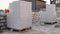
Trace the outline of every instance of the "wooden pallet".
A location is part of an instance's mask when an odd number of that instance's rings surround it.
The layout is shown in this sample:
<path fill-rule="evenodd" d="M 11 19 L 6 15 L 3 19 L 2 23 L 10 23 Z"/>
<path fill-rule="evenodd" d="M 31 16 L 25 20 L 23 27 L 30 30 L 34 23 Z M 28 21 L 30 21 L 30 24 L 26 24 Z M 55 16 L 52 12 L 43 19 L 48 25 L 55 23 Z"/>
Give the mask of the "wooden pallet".
<path fill-rule="evenodd" d="M 12 31 L 15 32 L 13 31 L 18 32 L 24 32 L 33 28 L 31 27 L 27 28 L 25 28 L 21 30 L 16 29 L 12 28 L 6 28 L 10 31 Z"/>
<path fill-rule="evenodd" d="M 57 21 L 55 22 L 44 22 L 44 24 L 52 25 L 58 23 Z"/>

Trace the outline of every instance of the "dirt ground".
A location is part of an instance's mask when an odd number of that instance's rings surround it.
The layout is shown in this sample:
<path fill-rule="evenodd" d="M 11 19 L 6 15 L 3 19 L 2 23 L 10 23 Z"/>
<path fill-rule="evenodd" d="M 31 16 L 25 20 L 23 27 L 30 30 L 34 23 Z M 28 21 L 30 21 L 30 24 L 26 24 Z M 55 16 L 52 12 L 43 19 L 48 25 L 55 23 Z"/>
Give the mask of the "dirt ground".
<path fill-rule="evenodd" d="M 36 31 L 38 30 L 31 30 L 33 29 L 23 32 L 11 32 L 5 31 L 4 33 L 0 33 L 1 34 L 45 34 L 47 33 Z"/>

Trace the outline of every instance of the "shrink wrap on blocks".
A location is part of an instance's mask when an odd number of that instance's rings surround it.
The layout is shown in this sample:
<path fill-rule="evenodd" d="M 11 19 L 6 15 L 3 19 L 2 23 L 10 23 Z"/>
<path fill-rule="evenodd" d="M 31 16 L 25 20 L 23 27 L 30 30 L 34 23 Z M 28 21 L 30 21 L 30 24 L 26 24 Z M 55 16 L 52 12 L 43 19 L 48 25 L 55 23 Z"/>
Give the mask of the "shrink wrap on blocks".
<path fill-rule="evenodd" d="M 12 5 L 11 3 L 10 10 L 11 11 L 8 15 L 8 20 L 7 18 L 8 22 L 8 27 L 21 30 L 21 29 L 28 28 L 32 26 L 32 3 L 31 2 L 23 1 L 18 1 L 14 2 Z"/>
<path fill-rule="evenodd" d="M 56 18 L 56 6 L 53 4 L 49 5 L 46 5 L 46 11 L 40 11 L 40 21 L 49 22 L 53 22 L 57 21 Z"/>

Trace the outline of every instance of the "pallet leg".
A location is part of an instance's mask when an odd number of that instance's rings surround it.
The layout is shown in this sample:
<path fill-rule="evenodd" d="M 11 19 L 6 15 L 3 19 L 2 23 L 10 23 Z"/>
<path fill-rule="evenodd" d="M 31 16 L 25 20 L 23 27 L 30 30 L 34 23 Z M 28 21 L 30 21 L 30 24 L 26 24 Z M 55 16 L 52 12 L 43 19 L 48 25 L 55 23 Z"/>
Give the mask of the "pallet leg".
<path fill-rule="evenodd" d="M 13 30 L 14 29 L 10 29 L 11 33 Z"/>

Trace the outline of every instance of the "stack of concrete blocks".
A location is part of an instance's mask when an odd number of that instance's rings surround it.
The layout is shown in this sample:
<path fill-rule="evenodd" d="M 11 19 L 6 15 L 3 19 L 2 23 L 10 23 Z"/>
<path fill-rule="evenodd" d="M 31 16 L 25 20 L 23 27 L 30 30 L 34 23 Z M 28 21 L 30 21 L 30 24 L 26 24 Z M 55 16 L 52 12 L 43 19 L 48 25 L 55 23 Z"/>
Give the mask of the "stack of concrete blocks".
<path fill-rule="evenodd" d="M 57 15 L 57 17 L 60 17 L 60 7 L 56 7 Z"/>
<path fill-rule="evenodd" d="M 46 14 L 45 16 L 46 12 L 47 11 L 40 11 L 39 13 L 40 21 L 40 25 L 44 24 L 45 18 Z"/>
<path fill-rule="evenodd" d="M 23 1 L 19 0 L 21 1 L 16 1 L 10 4 L 10 12 L 7 17 L 8 19 L 7 18 L 8 22 L 8 27 L 11 28 L 21 30 L 25 28 L 33 27 L 32 26 L 32 2 Z"/>
<path fill-rule="evenodd" d="M 57 11 L 56 9 L 57 13 L 57 22 L 58 22 L 56 26 L 59 27 L 60 27 L 60 7 L 56 7 Z"/>
<path fill-rule="evenodd" d="M 40 12 L 33 12 L 32 17 L 32 24 L 38 26 L 40 22 L 39 13 Z"/>
<path fill-rule="evenodd" d="M 46 5 L 46 13 L 47 17 L 46 15 L 46 20 L 50 22 L 55 22 L 56 20 L 56 8 L 55 4 L 50 4 L 52 5 Z"/>
<path fill-rule="evenodd" d="M 40 11 L 40 21 L 45 22 L 55 22 L 56 20 L 56 6 L 53 4 L 49 4 L 51 5 L 47 4 L 46 7 L 46 11 L 42 12 L 44 11 Z"/>
<path fill-rule="evenodd" d="M 4 31 L 2 30 L 5 30 L 7 27 L 7 16 L 3 10 L 1 11 L 0 12 L 0 33 Z"/>

